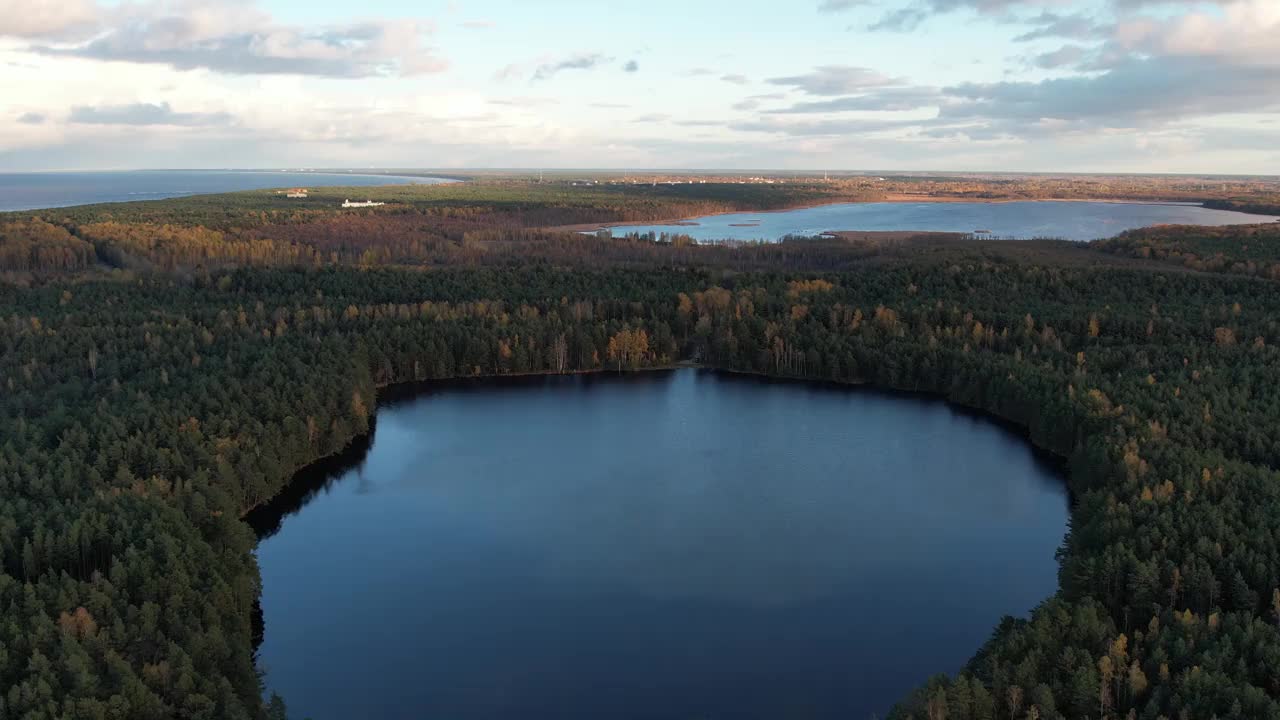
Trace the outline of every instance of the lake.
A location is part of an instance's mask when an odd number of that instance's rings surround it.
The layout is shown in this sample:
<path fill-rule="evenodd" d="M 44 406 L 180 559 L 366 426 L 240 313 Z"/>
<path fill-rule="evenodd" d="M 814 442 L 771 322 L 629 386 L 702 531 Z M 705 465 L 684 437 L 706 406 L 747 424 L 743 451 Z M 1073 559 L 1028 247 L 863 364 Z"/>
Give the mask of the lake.
<path fill-rule="evenodd" d="M 1057 589 L 1055 553 L 1065 534 L 1069 504 L 1062 475 L 1017 433 L 936 400 L 856 388 L 780 381 L 683 369 L 626 375 L 563 376 L 446 383 L 379 407 L 373 438 L 336 467 L 302 473 L 288 493 L 249 517 L 260 535 L 264 637 L 258 653 L 268 688 L 286 698 L 292 716 L 314 718 L 869 718 L 934 673 L 955 671 L 977 651 L 1004 614 L 1023 615 Z"/>
<path fill-rule="evenodd" d="M 690 219 L 695 225 L 629 225 L 610 228 L 615 237 L 633 233 L 684 233 L 699 241 L 728 240 L 759 240 L 776 241 L 788 235 L 814 236 L 829 231 L 853 230 L 864 231 L 908 230 L 973 233 L 980 230 L 990 231 L 991 237 L 1024 239 L 1049 238 L 1083 241 L 1111 237 L 1127 230 L 1163 224 L 1226 225 L 1273 222 L 1273 217 L 1204 208 L 1197 205 L 1094 202 L 1030 201 L 1006 202 L 843 203 L 771 213 L 731 213 Z"/>
<path fill-rule="evenodd" d="M 368 186 L 441 183 L 452 181 L 441 178 L 335 173 L 279 171 L 159 170 L 149 171 L 16 173 L 0 173 L 0 211 L 14 211 L 100 203 L 159 199 L 201 194 L 277 188 L 335 186 Z"/>

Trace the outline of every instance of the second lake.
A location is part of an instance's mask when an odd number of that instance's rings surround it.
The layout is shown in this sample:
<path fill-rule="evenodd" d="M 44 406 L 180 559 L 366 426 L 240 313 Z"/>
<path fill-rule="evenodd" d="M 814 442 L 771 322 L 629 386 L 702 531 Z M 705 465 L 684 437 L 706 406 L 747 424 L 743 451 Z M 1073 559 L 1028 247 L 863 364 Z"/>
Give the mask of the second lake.
<path fill-rule="evenodd" d="M 693 218 L 687 224 L 614 226 L 611 231 L 616 238 L 633 233 L 684 234 L 702 242 L 721 240 L 756 240 L 777 241 L 788 235 L 812 236 L 831 231 L 891 231 L 902 230 L 971 233 L 984 230 L 989 237 L 1027 239 L 1047 238 L 1082 241 L 1111 237 L 1127 230 L 1164 224 L 1225 225 L 1274 222 L 1274 217 L 1204 208 L 1198 205 L 1046 201 L 998 202 L 842 203 L 771 213 L 736 213 Z"/>

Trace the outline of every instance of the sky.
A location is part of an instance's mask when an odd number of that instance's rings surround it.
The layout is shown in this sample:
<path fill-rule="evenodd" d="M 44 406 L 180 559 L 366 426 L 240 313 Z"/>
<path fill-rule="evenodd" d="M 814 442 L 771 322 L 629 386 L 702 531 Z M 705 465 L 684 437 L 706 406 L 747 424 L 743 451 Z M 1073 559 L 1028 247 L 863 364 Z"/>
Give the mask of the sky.
<path fill-rule="evenodd" d="M 1280 174 L 1280 0 L 364 0 L 348 3 L 289 0 L 0 0 L 0 171 L 203 167 L 604 168 L 1106 172 Z"/>

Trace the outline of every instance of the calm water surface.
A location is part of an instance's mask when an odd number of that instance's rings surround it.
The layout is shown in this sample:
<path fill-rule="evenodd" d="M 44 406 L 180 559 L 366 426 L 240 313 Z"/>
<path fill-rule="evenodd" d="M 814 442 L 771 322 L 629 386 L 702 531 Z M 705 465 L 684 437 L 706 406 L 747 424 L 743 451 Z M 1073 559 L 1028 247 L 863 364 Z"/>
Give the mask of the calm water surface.
<path fill-rule="evenodd" d="M 836 230 L 906 230 L 960 232 L 990 231 L 992 237 L 1029 239 L 1048 238 L 1084 241 L 1114 236 L 1125 230 L 1164 224 L 1226 225 L 1271 222 L 1277 218 L 1177 204 L 1030 201 L 1001 203 L 866 203 L 838 204 L 774 213 L 741 213 L 695 218 L 696 225 L 686 226 L 636 225 L 611 228 L 615 237 L 631 233 L 682 233 L 701 241 L 732 239 L 776 241 L 788 235 L 810 236 Z"/>
<path fill-rule="evenodd" d="M 622 377 L 566 377 L 450 385 L 380 408 L 372 446 L 344 470 L 310 479 L 312 494 L 284 499 L 250 519 L 259 527 L 265 633 L 259 656 L 269 689 L 282 693 L 298 718 L 869 718 L 933 673 L 955 671 L 979 648 L 1003 614 L 1024 615 L 1057 587 L 1054 552 L 1064 536 L 1068 510 L 1062 477 L 1010 431 L 935 401 L 862 390 L 756 380 L 691 369 Z"/>
<path fill-rule="evenodd" d="M 181 171 L 60 172 L 40 173 L 0 173 L 0 211 L 24 210 L 109 202 L 151 200 L 200 194 L 262 189 L 297 187 L 398 185 L 449 182 L 440 178 L 305 172 L 186 170 Z"/>

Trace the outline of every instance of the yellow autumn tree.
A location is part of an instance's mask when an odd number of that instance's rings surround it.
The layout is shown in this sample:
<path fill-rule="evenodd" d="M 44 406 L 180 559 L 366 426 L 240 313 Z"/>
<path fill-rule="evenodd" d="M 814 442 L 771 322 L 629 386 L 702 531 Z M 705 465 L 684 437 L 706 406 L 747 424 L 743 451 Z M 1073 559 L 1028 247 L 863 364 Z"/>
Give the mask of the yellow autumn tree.
<path fill-rule="evenodd" d="M 646 331 L 642 329 L 631 330 L 627 327 L 610 337 L 607 348 L 607 355 L 608 359 L 617 363 L 617 368 L 620 372 L 624 367 L 633 368 L 638 366 L 647 356 L 649 352 L 649 341 Z"/>
<path fill-rule="evenodd" d="M 97 630 L 97 623 L 87 609 L 82 606 L 77 608 L 74 612 L 61 612 L 59 618 L 59 626 L 65 632 L 79 638 L 83 638 L 94 635 Z"/>

